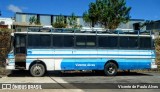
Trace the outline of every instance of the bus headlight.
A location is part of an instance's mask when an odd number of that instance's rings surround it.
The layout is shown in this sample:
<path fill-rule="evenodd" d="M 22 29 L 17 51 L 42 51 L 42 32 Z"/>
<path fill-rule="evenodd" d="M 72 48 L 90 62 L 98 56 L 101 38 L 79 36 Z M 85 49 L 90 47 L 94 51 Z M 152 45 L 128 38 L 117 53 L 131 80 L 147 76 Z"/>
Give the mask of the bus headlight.
<path fill-rule="evenodd" d="M 151 69 L 157 69 L 157 66 L 155 62 L 155 59 L 152 59 L 151 64 Z"/>
<path fill-rule="evenodd" d="M 152 63 L 155 63 L 155 59 L 152 59 Z"/>
<path fill-rule="evenodd" d="M 6 59 L 6 63 L 5 61 L 6 65 L 9 65 L 9 59 Z"/>
<path fill-rule="evenodd" d="M 6 60 L 5 64 L 8 65 L 10 65 L 11 62 L 14 62 L 14 59 L 6 59 Z"/>

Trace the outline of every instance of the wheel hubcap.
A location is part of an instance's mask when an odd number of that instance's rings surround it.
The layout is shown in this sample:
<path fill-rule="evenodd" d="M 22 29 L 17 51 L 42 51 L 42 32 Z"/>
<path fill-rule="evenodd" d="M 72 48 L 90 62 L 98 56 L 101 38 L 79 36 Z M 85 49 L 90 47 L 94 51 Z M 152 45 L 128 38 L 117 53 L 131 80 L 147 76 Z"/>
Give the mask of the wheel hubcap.
<path fill-rule="evenodd" d="M 113 74 L 115 71 L 114 67 L 112 66 L 111 65 L 108 69 L 108 73 L 111 74 Z"/>
<path fill-rule="evenodd" d="M 40 75 L 42 72 L 42 68 L 40 66 L 36 66 L 33 71 L 35 71 L 33 72 L 37 75 Z"/>

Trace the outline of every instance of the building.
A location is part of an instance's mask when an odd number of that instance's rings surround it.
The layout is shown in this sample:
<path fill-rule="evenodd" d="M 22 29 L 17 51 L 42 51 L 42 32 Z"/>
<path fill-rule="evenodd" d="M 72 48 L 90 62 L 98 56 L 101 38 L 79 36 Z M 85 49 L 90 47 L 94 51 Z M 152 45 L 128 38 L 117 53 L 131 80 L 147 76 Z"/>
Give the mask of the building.
<path fill-rule="evenodd" d="M 151 21 L 147 23 L 146 24 L 146 29 L 149 30 L 155 30 L 160 31 L 160 20 L 156 20 L 158 21 Z"/>
<path fill-rule="evenodd" d="M 125 24 L 126 23 L 121 23 L 119 27 L 116 29 L 120 29 L 125 31 L 126 29 L 126 31 L 133 30 L 146 30 L 146 28 L 145 27 L 141 28 L 140 29 L 140 24 L 142 24 L 146 21 L 143 19 L 131 19 L 130 21 Z M 135 24 L 139 24 L 137 25 L 135 27 Z"/>
<path fill-rule="evenodd" d="M 17 12 L 15 15 L 16 22 L 15 20 L 15 22 L 21 23 L 25 23 L 29 24 L 31 22 L 29 21 L 31 17 L 34 17 L 40 21 L 41 25 L 45 26 L 44 25 L 46 26 L 47 25 L 52 25 L 52 23 L 56 22 L 56 18 L 60 16 L 61 16 L 63 15 L 58 15 L 44 14 L 29 13 L 21 13 Z M 78 24 L 83 24 L 82 21 L 83 23 L 82 17 L 78 16 L 77 20 Z M 68 22 L 68 18 L 71 16 L 64 15 L 63 14 L 66 23 Z"/>
<path fill-rule="evenodd" d="M 14 31 L 20 32 L 24 32 L 24 31 L 28 30 L 29 27 L 33 27 L 38 28 L 42 27 L 42 25 L 38 25 L 32 24 L 31 25 L 27 23 L 23 22 L 13 22 L 13 25 Z"/>
<path fill-rule="evenodd" d="M 15 29 L 20 31 L 24 30 L 25 25 L 26 27 L 32 26 L 30 24 L 30 19 L 31 17 L 35 17 L 40 23 L 42 25 L 38 25 L 42 27 L 43 26 L 50 26 L 54 23 L 55 23 L 58 17 L 63 15 L 59 15 L 44 14 L 28 13 L 21 13 L 17 12 L 15 15 L 15 21 L 14 26 L 16 23 Z M 128 23 L 124 24 L 125 23 L 121 23 L 119 27 L 117 29 L 123 30 L 127 31 L 132 30 L 134 29 L 133 24 L 136 23 L 140 23 L 145 21 L 141 19 L 131 19 Z M 82 29 L 83 28 L 89 29 L 91 27 L 83 20 L 82 16 L 78 16 L 77 20 L 77 24 L 80 25 L 81 25 Z M 71 16 L 64 15 L 63 14 L 65 21 L 63 22 L 70 24 L 67 22 L 69 22 L 68 18 Z M 101 28 L 100 25 L 96 25 L 95 28 Z M 70 26 L 71 25 L 66 26 L 69 28 Z M 23 27 L 23 28 L 22 30 L 22 25 Z M 25 24 L 23 25 L 21 24 Z"/>
<path fill-rule="evenodd" d="M 12 29 L 12 25 L 14 21 L 12 18 L 4 18 L 0 17 L 0 28 L 7 28 Z"/>

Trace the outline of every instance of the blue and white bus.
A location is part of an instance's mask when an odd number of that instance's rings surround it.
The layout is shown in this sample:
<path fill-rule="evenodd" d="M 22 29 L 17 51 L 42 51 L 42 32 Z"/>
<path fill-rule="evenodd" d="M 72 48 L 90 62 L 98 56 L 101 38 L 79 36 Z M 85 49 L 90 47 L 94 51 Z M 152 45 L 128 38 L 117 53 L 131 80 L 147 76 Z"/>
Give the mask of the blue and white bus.
<path fill-rule="evenodd" d="M 68 32 L 61 32 L 55 31 L 53 32 L 45 31 L 42 32 L 15 32 L 13 38 L 14 39 L 13 44 L 14 49 L 8 54 L 8 58 L 6 61 L 7 63 L 6 68 L 11 70 L 16 69 L 20 69 L 29 70 L 32 76 L 42 76 L 48 71 L 53 71 L 57 70 L 61 71 L 74 70 L 104 70 L 104 73 L 108 76 L 112 76 L 116 75 L 118 70 L 125 70 L 148 69 L 153 69 L 158 67 L 155 63 L 155 58 L 156 56 L 154 46 L 154 36 L 150 34 L 139 34 L 141 33 L 135 34 L 111 34 L 100 32 Z"/>

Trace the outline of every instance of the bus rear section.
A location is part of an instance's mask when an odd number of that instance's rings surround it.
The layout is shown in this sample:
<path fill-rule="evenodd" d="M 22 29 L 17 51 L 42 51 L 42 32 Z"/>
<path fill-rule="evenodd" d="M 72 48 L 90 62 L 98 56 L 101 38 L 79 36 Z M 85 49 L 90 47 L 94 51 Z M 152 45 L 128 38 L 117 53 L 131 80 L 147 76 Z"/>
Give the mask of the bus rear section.
<path fill-rule="evenodd" d="M 39 32 L 19 32 L 14 34 L 14 50 L 8 54 L 7 65 L 6 69 L 18 69 L 29 70 L 32 76 L 43 76 L 46 71 L 52 71 L 57 70 L 61 71 L 74 70 L 104 70 L 104 73 L 109 76 L 113 76 L 116 75 L 118 70 L 126 70 L 149 69 L 154 69 L 158 67 L 155 63 L 155 53 L 152 36 L 148 35 L 137 35 L 115 34 L 108 34 L 86 33 L 61 33 Z"/>

